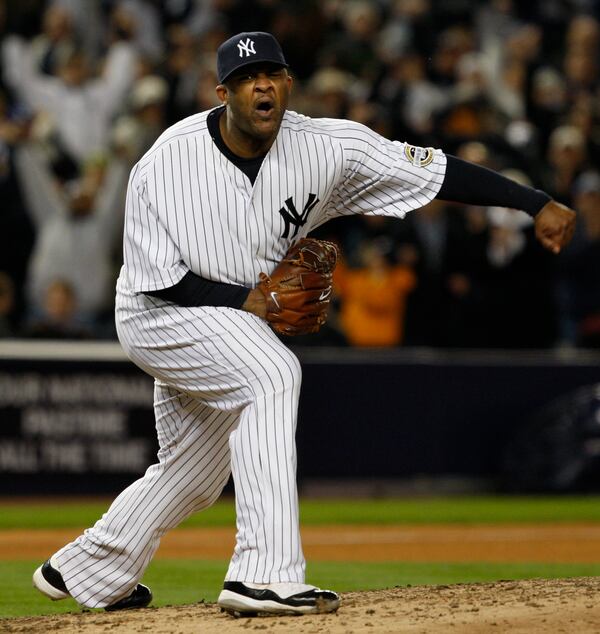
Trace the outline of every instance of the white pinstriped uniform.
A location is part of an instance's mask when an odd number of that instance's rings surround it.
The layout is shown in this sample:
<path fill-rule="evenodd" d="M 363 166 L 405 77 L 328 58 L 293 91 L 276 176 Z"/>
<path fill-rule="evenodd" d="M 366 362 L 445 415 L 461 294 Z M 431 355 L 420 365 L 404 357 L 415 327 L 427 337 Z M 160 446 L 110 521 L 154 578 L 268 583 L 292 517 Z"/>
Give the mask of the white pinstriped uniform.
<path fill-rule="evenodd" d="M 331 218 L 349 214 L 375 214 L 401 217 L 433 199 L 444 179 L 446 158 L 440 150 L 427 151 L 384 139 L 360 124 L 334 119 L 312 119 L 287 110 L 276 140 L 263 162 L 254 184 L 218 150 L 207 129 L 207 111 L 187 118 L 166 130 L 132 171 L 127 195 L 124 246 L 125 262 L 118 281 L 116 319 L 120 341 L 132 360 L 155 378 L 155 412 L 159 446 L 158 462 L 122 493 L 95 526 L 57 553 L 59 567 L 70 593 L 81 605 L 103 607 L 127 595 L 137 584 L 165 532 L 217 499 L 231 471 L 236 485 L 237 541 L 226 579 L 259 583 L 304 581 L 305 564 L 299 537 L 295 437 L 301 370 L 297 359 L 263 320 L 247 312 L 225 307 L 182 308 L 143 293 L 175 285 L 189 270 L 207 279 L 255 287 L 260 272 L 271 272 L 291 244 Z"/>

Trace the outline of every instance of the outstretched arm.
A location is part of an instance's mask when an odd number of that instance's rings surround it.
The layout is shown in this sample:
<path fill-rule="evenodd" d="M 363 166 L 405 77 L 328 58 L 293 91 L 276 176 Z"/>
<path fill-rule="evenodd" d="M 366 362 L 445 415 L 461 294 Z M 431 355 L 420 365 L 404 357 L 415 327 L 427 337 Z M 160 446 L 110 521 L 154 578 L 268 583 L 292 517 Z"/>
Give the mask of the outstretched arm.
<path fill-rule="evenodd" d="M 102 106 L 107 115 L 113 115 L 122 105 L 135 79 L 135 67 L 137 56 L 134 46 L 127 41 L 121 41 L 112 45 L 108 53 L 104 70 L 101 77 L 95 82 L 92 93 Z"/>
<path fill-rule="evenodd" d="M 62 105 L 61 98 L 65 93 L 61 88 L 61 81 L 56 78 L 40 74 L 35 67 L 30 48 L 24 40 L 17 36 L 8 36 L 4 41 L 2 47 L 2 69 L 7 83 L 28 107 L 35 110 L 47 110 L 54 114 L 59 111 Z"/>
<path fill-rule="evenodd" d="M 50 169 L 45 160 L 41 149 L 30 143 L 23 143 L 16 148 L 15 155 L 15 164 L 17 177 L 23 192 L 29 216 L 38 230 L 49 218 L 58 215 L 66 215 L 68 211 L 68 201 L 64 194 L 57 186 L 54 180 Z"/>
<path fill-rule="evenodd" d="M 549 195 L 542 191 L 522 185 L 494 171 L 460 159 L 451 155 L 447 155 L 447 165 L 445 178 L 436 198 L 466 204 L 504 207 L 523 210 L 534 218 L 537 238 L 543 246 L 556 254 L 569 242 L 573 234 L 575 225 L 575 212 L 567 207 L 551 199 Z"/>

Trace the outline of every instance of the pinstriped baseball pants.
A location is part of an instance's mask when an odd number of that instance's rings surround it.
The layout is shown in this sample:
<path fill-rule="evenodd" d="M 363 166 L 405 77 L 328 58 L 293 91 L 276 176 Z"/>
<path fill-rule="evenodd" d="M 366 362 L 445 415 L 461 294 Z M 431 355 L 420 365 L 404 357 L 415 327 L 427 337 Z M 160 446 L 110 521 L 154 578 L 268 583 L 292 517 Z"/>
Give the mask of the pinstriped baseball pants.
<path fill-rule="evenodd" d="M 219 496 L 231 472 L 234 478 L 237 520 L 236 545 L 225 580 L 265 583 L 282 581 L 304 582 L 305 563 L 300 542 L 296 471 L 295 433 L 301 373 L 298 360 L 277 338 L 263 320 L 242 311 L 226 308 L 183 308 L 166 305 L 150 297 L 119 294 L 117 305 L 117 325 L 120 341 L 131 359 L 155 378 L 155 416 L 159 445 L 158 462 L 118 496 L 101 520 L 57 553 L 59 567 L 71 595 L 82 605 L 102 608 L 128 595 L 139 582 L 163 535 L 191 514 L 210 506 Z"/>

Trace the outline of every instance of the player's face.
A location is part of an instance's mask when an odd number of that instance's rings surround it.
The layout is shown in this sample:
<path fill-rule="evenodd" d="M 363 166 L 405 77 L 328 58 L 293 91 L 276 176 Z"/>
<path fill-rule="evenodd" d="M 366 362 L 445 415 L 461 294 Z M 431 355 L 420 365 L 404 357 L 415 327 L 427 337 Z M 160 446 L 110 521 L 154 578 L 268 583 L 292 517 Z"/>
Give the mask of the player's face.
<path fill-rule="evenodd" d="M 277 134 L 288 102 L 292 83 L 292 79 L 289 75 L 286 68 L 271 64 L 258 64 L 245 67 L 228 79 L 225 86 L 217 86 L 217 92 L 222 101 L 228 106 L 228 120 L 242 134 L 262 143 L 272 142 Z"/>

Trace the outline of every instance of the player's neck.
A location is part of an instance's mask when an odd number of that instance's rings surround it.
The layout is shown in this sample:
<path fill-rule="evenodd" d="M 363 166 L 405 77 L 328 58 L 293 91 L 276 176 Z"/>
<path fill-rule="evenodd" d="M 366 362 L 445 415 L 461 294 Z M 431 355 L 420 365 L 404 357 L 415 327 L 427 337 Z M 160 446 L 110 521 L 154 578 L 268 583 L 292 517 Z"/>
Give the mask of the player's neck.
<path fill-rule="evenodd" d="M 267 139 L 261 139 L 248 134 L 241 129 L 228 117 L 225 111 L 221 116 L 219 122 L 219 128 L 222 139 L 231 152 L 242 158 L 256 158 L 267 153 L 274 142 L 276 137 L 276 133 Z"/>

